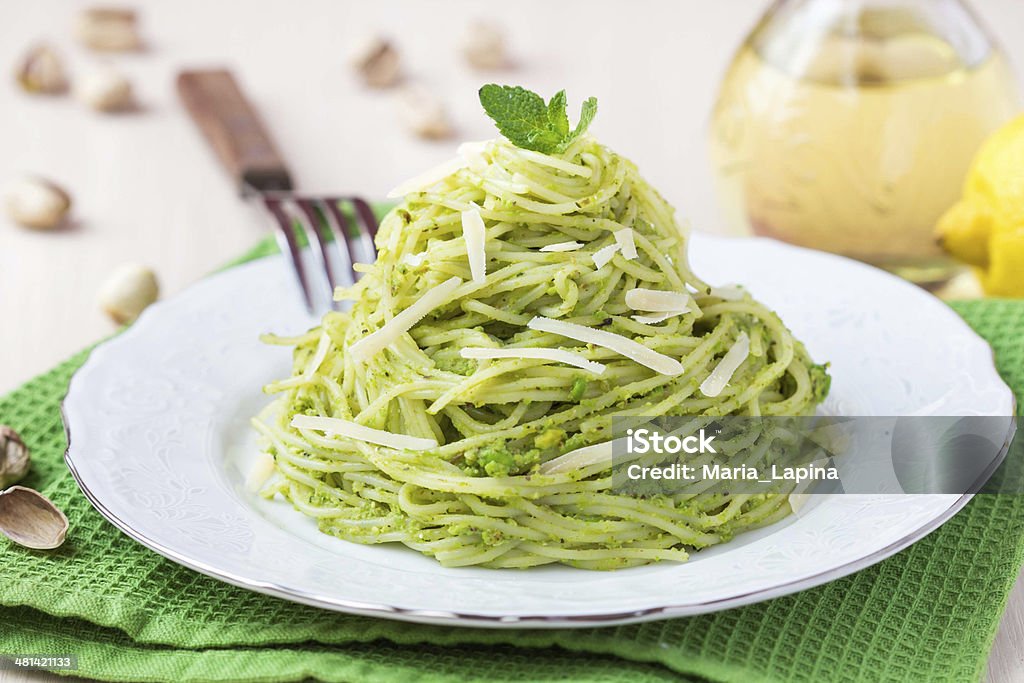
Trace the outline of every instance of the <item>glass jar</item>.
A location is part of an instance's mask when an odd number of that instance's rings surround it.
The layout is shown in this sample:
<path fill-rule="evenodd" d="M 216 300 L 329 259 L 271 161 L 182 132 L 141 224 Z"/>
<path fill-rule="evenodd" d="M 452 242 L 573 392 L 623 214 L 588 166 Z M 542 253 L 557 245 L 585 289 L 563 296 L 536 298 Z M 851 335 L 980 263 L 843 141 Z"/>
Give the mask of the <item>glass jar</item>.
<path fill-rule="evenodd" d="M 891 270 L 923 285 L 943 282 L 953 271 L 953 265 L 939 250 L 932 235 L 939 216 L 958 199 L 970 161 L 985 138 L 1017 111 L 1020 95 L 1001 51 L 960 0 L 779 0 L 770 7 L 736 55 L 719 92 L 711 125 L 712 155 L 725 216 L 733 230 L 771 237 L 799 245 L 846 255 Z"/>

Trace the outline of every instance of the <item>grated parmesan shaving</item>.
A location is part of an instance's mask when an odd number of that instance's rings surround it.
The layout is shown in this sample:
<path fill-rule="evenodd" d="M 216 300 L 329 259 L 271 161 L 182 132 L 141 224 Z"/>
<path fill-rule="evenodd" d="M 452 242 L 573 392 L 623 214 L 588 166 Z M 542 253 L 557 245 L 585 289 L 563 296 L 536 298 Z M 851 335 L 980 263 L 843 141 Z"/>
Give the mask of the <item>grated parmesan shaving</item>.
<path fill-rule="evenodd" d="M 663 322 L 671 318 L 686 314 L 688 311 L 682 310 L 684 311 L 674 311 L 662 313 L 657 313 L 653 315 L 637 315 L 631 316 L 634 321 L 644 324 L 655 324 Z"/>
<path fill-rule="evenodd" d="M 560 349 L 526 348 L 514 348 L 500 349 L 481 347 L 474 347 L 470 348 L 463 348 L 460 353 L 463 358 L 472 359 L 532 359 L 547 360 L 566 364 L 586 370 L 598 375 L 602 374 L 606 369 L 603 364 L 588 360 L 580 354 Z"/>
<path fill-rule="evenodd" d="M 635 288 L 626 292 L 625 297 L 626 305 L 634 309 L 652 312 L 665 313 L 681 311 L 685 312 L 692 310 L 692 299 L 688 293 Z"/>
<path fill-rule="evenodd" d="M 486 229 L 478 208 L 474 205 L 469 209 L 461 213 L 462 228 L 473 282 L 479 284 L 484 283 L 486 279 L 486 253 L 485 249 Z"/>
<path fill-rule="evenodd" d="M 247 474 L 244 485 L 246 490 L 254 493 L 259 491 L 273 474 L 276 466 L 273 456 L 265 452 L 260 453 Z"/>
<path fill-rule="evenodd" d="M 700 386 L 700 391 L 709 398 L 717 397 L 729 382 L 736 371 L 749 354 L 750 344 L 749 338 L 746 332 L 741 332 L 738 336 L 736 341 Z"/>
<path fill-rule="evenodd" d="M 632 260 L 638 258 L 638 253 L 636 247 L 632 228 L 625 228 L 620 230 L 613 232 L 613 236 L 620 248 L 621 252 L 626 259 Z"/>
<path fill-rule="evenodd" d="M 478 142 L 465 142 L 459 145 L 457 149 L 457 155 L 464 160 L 465 160 L 470 169 L 479 174 L 483 174 L 487 169 L 488 165 L 484 155 L 487 145 L 492 141 L 480 141 Z"/>
<path fill-rule="evenodd" d="M 387 198 L 400 198 L 412 193 L 429 189 L 449 176 L 468 166 L 469 162 L 465 157 L 459 156 L 432 168 L 416 176 L 401 183 L 387 194 Z"/>
<path fill-rule="evenodd" d="M 790 493 L 788 497 L 788 502 L 792 513 L 797 514 L 803 509 L 809 500 L 811 494 L 803 493 Z"/>
<path fill-rule="evenodd" d="M 318 430 L 398 450 L 422 451 L 435 448 L 439 445 L 435 440 L 398 434 L 372 428 L 350 421 L 337 418 L 296 414 L 291 421 L 291 426 L 300 429 Z"/>
<path fill-rule="evenodd" d="M 570 451 L 542 464 L 539 469 L 541 474 L 557 474 L 565 472 L 578 470 L 596 464 L 606 462 L 610 466 L 612 462 L 613 450 L 613 440 L 580 448 Z"/>
<path fill-rule="evenodd" d="M 543 247 L 538 251 L 545 252 L 565 252 L 574 251 L 580 249 L 583 245 L 582 243 L 575 241 L 569 241 L 552 244 Z"/>
<path fill-rule="evenodd" d="M 655 351 L 621 335 L 606 331 L 594 329 L 577 324 L 543 317 L 535 317 L 527 324 L 530 329 L 564 336 L 582 342 L 606 348 L 627 357 L 636 362 L 664 375 L 674 376 L 682 373 L 685 369 L 679 361 Z"/>
<path fill-rule="evenodd" d="M 302 375 L 310 380 L 320 368 L 326 358 L 331 346 L 331 339 L 327 333 L 323 331 L 314 354 L 309 365 Z"/>
<path fill-rule="evenodd" d="M 620 250 L 620 246 L 617 244 L 613 244 L 602 248 L 595 252 L 592 257 L 595 267 L 599 270 L 604 267 L 607 263 L 611 261 L 615 254 Z"/>
<path fill-rule="evenodd" d="M 463 282 L 457 277 L 453 277 L 429 290 L 410 306 L 396 315 L 379 329 L 350 346 L 347 353 L 357 362 L 363 362 L 374 356 L 397 339 L 433 310 L 446 302 L 454 291 Z"/>

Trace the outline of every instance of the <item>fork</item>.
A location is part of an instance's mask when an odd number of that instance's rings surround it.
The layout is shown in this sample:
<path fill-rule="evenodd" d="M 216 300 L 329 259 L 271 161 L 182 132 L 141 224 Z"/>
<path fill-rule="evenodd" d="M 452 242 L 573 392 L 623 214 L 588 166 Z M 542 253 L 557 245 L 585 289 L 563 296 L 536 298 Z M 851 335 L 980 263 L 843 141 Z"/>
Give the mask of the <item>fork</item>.
<path fill-rule="evenodd" d="M 276 240 L 282 253 L 288 256 L 305 306 L 310 313 L 316 313 L 318 303 L 327 302 L 325 307 L 340 308 L 340 303 L 332 300 L 335 287 L 354 283 L 359 276 L 354 263 L 371 263 L 376 257 L 374 242 L 378 224 L 371 206 L 361 197 L 339 195 L 311 196 L 296 193 L 287 167 L 254 108 L 229 70 L 216 69 L 182 71 L 177 78 L 178 93 L 190 115 L 225 168 L 237 183 L 242 197 L 254 202 L 274 226 Z M 308 244 L 310 256 L 319 275 L 319 289 L 310 276 L 302 245 L 302 236 Z M 318 289 L 328 292 L 326 297 L 316 295 Z M 351 209 L 351 220 L 344 210 Z"/>

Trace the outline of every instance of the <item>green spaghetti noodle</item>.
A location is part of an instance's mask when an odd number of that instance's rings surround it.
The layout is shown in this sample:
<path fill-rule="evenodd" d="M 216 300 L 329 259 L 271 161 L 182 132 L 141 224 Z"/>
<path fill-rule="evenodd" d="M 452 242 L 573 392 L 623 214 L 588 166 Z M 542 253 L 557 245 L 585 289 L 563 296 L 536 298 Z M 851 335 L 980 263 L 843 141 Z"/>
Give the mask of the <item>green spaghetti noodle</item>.
<path fill-rule="evenodd" d="M 355 286 L 338 292 L 352 309 L 325 315 L 320 326 L 296 338 L 271 340 L 295 346 L 293 376 L 266 387 L 280 396 L 256 422 L 279 473 L 264 489 L 265 496 L 282 495 L 330 535 L 360 543 L 402 543 L 449 566 L 524 567 L 554 563 L 601 570 L 686 558 L 689 551 L 726 541 L 740 531 L 775 522 L 790 513 L 786 494 L 702 493 L 644 499 L 612 492 L 609 460 L 587 456 L 609 438 L 611 416 L 810 415 L 827 391 L 828 378 L 775 315 L 739 288 L 713 288 L 693 273 L 687 261 L 687 236 L 674 219 L 673 210 L 628 161 L 584 134 L 565 138 L 563 150 L 548 154 L 497 140 L 471 146 L 445 176 L 429 180 L 385 217 L 376 240 L 379 256 Z M 612 348 L 551 331 L 547 321 L 567 322 L 620 337 L 656 353 L 662 371 Z M 648 311 L 635 309 L 634 290 L 658 292 L 687 306 L 666 311 L 657 295 L 647 295 Z M 419 320 L 400 320 L 360 346 L 411 307 L 440 298 Z M 372 438 L 324 427 L 322 417 L 370 428 Z M 529 355 L 552 350 L 570 351 L 577 365 Z M 379 432 L 406 438 L 395 446 L 372 441 Z M 483 272 L 472 263 L 475 239 L 482 239 Z M 478 217 L 485 231 L 474 237 L 469 228 Z M 493 350 L 512 357 L 487 357 Z"/>

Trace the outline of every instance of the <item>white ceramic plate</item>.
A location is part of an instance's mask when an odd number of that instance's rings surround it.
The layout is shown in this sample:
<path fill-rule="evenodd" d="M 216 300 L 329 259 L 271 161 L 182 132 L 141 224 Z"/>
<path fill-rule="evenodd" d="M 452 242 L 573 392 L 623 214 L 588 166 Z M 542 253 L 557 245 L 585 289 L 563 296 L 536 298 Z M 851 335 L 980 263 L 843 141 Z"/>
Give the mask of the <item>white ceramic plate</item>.
<path fill-rule="evenodd" d="M 282 502 L 264 502 L 243 488 L 244 472 L 258 448 L 247 420 L 267 402 L 259 387 L 290 372 L 290 349 L 263 346 L 256 337 L 266 331 L 289 333 L 307 329 L 314 321 L 303 312 L 285 259 L 273 256 L 212 276 L 174 298 L 151 307 L 130 330 L 99 347 L 73 379 L 64 407 L 70 443 L 66 459 L 86 495 L 112 523 L 141 543 L 179 563 L 236 585 L 319 607 L 413 621 L 479 626 L 586 626 L 672 617 L 733 607 L 797 591 L 843 576 L 887 557 L 933 530 L 967 502 L 967 495 L 819 496 L 800 515 L 694 555 L 692 561 L 600 573 L 557 566 L 524 570 L 448 569 L 404 547 L 357 545 L 318 533 L 313 523 Z M 780 314 L 817 361 L 832 361 L 831 412 L 850 415 L 1013 415 L 1013 396 L 994 370 L 990 349 L 953 311 L 926 293 L 887 274 L 858 263 L 765 240 L 735 240 L 695 236 L 691 258 L 696 271 L 715 284 L 742 282 Z"/>

